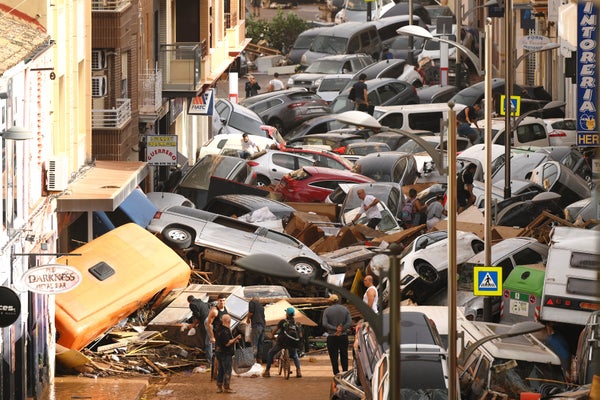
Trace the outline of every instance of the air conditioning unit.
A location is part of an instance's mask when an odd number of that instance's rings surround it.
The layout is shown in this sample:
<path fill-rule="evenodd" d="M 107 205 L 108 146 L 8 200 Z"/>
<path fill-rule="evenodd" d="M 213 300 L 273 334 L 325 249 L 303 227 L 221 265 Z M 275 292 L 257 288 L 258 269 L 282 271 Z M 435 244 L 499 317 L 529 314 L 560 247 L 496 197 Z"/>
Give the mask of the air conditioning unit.
<path fill-rule="evenodd" d="M 107 95 L 107 81 L 106 76 L 93 76 L 92 79 L 92 97 L 103 97 Z"/>
<path fill-rule="evenodd" d="M 102 70 L 107 68 L 107 61 L 106 52 L 103 50 L 92 50 L 92 59 L 91 57 L 92 70 Z"/>
<path fill-rule="evenodd" d="M 47 191 L 62 191 L 67 189 L 69 181 L 68 161 L 66 157 L 51 157 L 47 162 Z"/>

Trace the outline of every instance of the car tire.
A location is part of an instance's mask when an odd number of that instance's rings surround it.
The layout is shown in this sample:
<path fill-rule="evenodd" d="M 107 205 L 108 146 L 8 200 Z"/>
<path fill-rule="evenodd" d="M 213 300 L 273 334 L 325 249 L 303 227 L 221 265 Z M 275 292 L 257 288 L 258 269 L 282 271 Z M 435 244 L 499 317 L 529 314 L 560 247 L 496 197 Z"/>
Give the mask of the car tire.
<path fill-rule="evenodd" d="M 429 263 L 425 261 L 418 261 L 415 265 L 415 270 L 419 276 L 422 281 L 428 284 L 432 284 L 437 282 L 440 278 L 438 271 Z"/>
<path fill-rule="evenodd" d="M 262 175 L 258 175 L 256 179 L 256 185 L 260 187 L 269 186 L 271 183 L 270 179 Z"/>
<path fill-rule="evenodd" d="M 176 226 L 169 226 L 164 229 L 161 234 L 162 239 L 166 244 L 172 248 L 177 249 L 185 249 L 191 247 L 192 243 L 193 237 L 189 230 L 182 227 Z"/>
<path fill-rule="evenodd" d="M 474 241 L 471 243 L 471 247 L 474 253 L 477 254 L 481 252 L 485 249 L 485 245 L 483 242 L 479 241 Z"/>
<path fill-rule="evenodd" d="M 305 259 L 296 259 L 291 261 L 291 265 L 293 266 L 297 273 L 303 276 L 306 276 L 311 279 L 316 279 L 319 274 L 319 267 L 313 262 L 309 260 Z"/>

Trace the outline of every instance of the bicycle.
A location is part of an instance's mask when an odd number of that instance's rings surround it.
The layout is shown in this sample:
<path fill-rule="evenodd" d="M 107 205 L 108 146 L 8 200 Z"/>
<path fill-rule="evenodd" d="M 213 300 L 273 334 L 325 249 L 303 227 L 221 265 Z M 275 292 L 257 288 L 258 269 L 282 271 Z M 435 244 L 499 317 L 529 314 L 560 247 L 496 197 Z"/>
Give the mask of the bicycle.
<path fill-rule="evenodd" d="M 279 351 L 278 360 L 278 365 L 279 375 L 284 375 L 285 379 L 289 379 L 291 372 L 290 357 L 289 352 L 287 348 L 283 348 Z"/>

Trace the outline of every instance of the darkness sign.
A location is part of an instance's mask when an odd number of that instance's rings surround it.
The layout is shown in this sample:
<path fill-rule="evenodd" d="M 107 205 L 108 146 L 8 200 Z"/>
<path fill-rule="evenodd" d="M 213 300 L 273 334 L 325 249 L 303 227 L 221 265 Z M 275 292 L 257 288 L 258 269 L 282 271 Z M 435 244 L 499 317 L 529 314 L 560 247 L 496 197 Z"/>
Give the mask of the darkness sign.
<path fill-rule="evenodd" d="M 14 291 L 7 287 L 2 286 L 0 289 L 0 327 L 4 328 L 9 326 L 13 324 L 18 318 L 20 314 L 20 307 L 21 309 L 20 301 L 18 297 Z"/>

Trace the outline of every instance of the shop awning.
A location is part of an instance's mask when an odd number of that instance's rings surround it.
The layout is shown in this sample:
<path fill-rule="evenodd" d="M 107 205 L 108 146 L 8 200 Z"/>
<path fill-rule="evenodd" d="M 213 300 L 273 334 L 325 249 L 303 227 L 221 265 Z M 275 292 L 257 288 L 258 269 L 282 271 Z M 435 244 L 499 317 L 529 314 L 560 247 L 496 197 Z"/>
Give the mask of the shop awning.
<path fill-rule="evenodd" d="M 149 168 L 146 162 L 132 161 L 96 161 L 94 165 L 84 172 L 81 177 L 70 183 L 66 192 L 57 198 L 57 212 L 63 212 L 114 211 L 135 189 L 138 185 L 148 174 Z"/>

